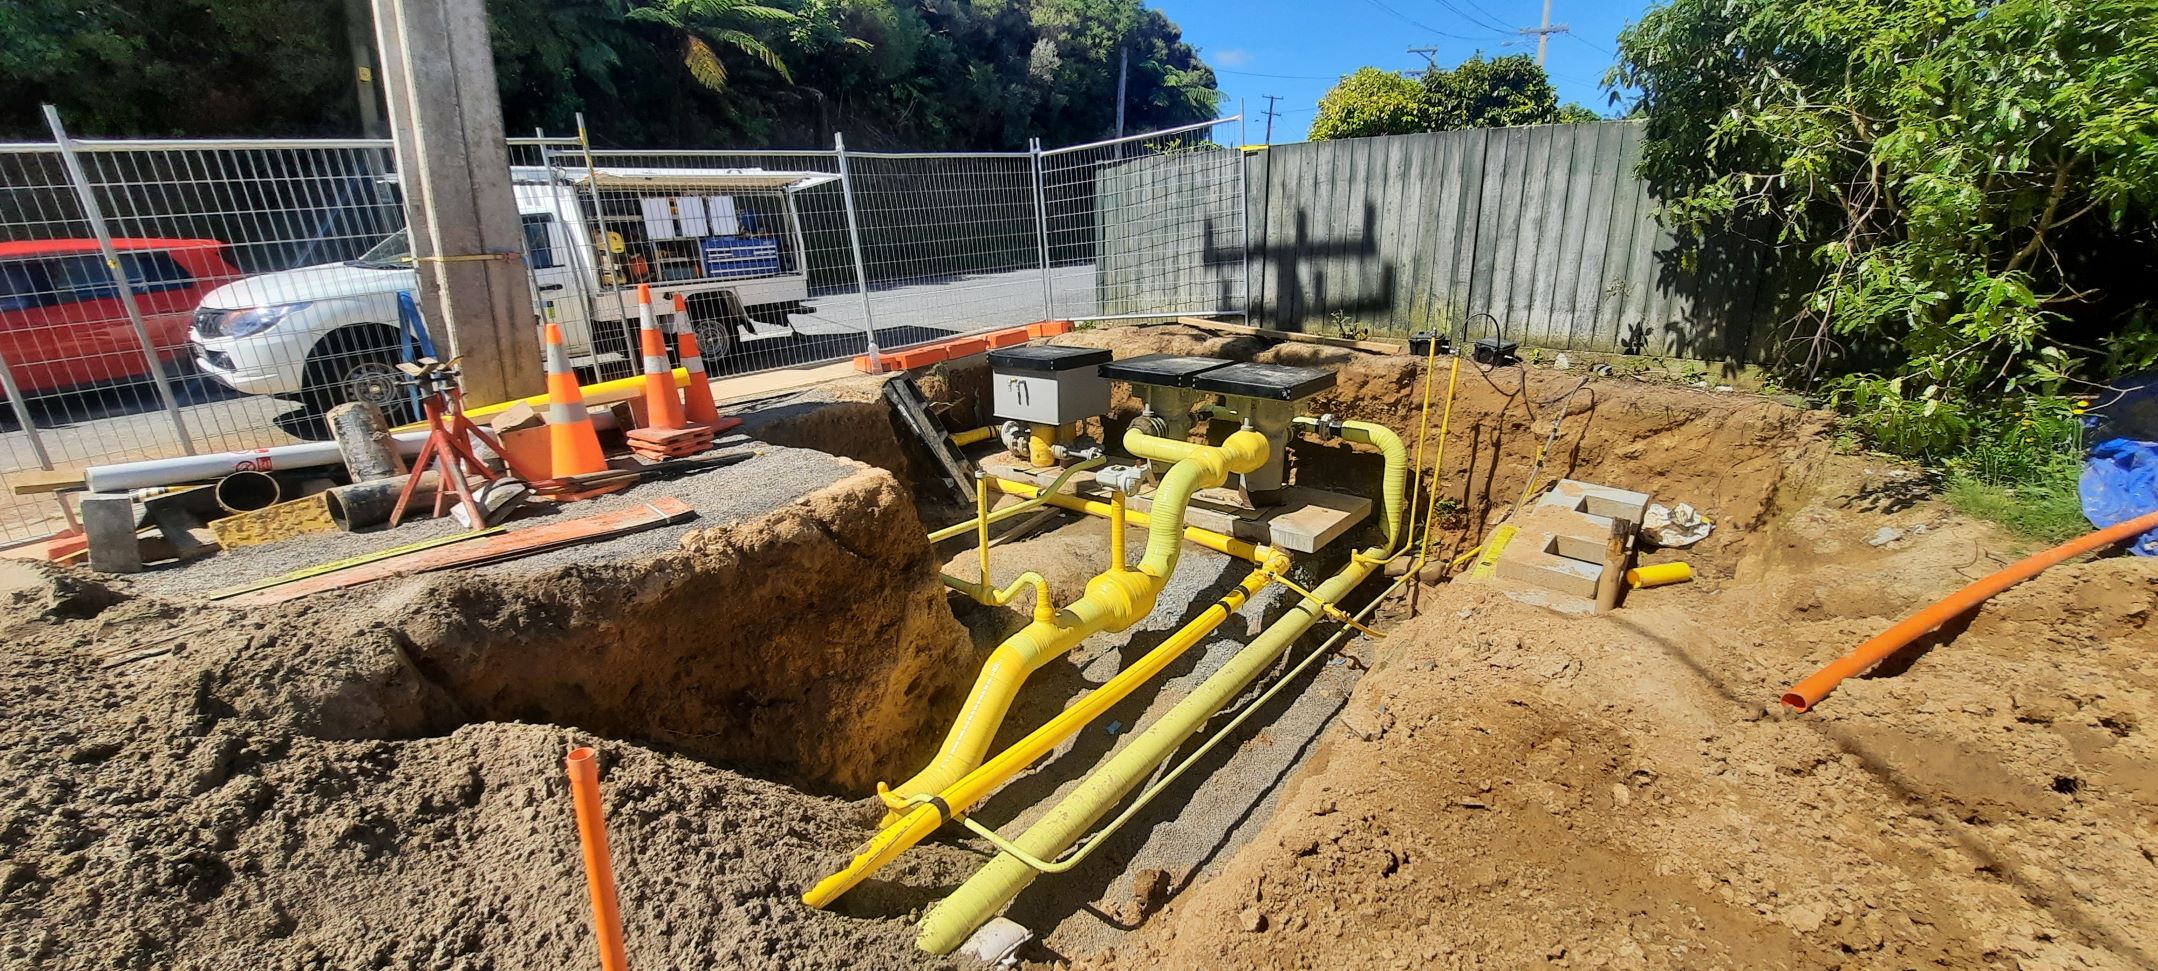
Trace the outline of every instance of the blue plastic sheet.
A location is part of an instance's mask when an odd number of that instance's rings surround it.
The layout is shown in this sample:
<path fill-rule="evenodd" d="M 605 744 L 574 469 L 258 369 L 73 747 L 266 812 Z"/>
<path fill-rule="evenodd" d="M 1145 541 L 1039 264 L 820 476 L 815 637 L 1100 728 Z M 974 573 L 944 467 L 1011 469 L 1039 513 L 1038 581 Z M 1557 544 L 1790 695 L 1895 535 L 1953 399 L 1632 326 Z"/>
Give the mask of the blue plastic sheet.
<path fill-rule="evenodd" d="M 2079 495 L 2085 516 L 2099 529 L 2144 515 L 2158 508 L 2158 442 L 2112 437 L 2092 448 L 2079 482 Z M 2158 528 L 2137 538 L 2128 548 L 2136 556 L 2158 556 Z"/>

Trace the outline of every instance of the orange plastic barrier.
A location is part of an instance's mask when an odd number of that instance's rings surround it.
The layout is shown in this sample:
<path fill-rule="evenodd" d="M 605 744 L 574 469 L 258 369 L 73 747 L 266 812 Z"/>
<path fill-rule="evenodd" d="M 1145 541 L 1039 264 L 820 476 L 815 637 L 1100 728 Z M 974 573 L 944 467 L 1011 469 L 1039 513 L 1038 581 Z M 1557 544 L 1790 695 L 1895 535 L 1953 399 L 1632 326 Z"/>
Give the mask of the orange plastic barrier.
<path fill-rule="evenodd" d="M 1032 324 L 953 338 L 907 348 L 879 352 L 883 371 L 912 370 L 994 349 L 1020 344 L 1032 339 L 1068 333 L 1074 325 L 1069 321 L 1045 321 Z M 876 373 L 867 355 L 858 355 L 853 360 L 854 368 L 863 373 Z"/>

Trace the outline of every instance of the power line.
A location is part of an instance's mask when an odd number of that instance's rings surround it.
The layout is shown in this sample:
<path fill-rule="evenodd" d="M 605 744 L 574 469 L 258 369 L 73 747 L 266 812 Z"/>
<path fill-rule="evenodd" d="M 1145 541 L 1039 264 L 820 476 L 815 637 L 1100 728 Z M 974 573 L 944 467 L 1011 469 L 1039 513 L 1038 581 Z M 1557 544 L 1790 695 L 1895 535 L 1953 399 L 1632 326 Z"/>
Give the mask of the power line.
<path fill-rule="evenodd" d="M 1473 9 L 1484 15 L 1489 21 L 1495 24 L 1503 24 L 1506 19 L 1494 14 L 1473 0 L 1462 0 L 1466 3 Z"/>
<path fill-rule="evenodd" d="M 1495 18 L 1489 21 L 1483 20 L 1456 6 L 1449 0 L 1434 0 L 1436 3 L 1475 26 L 1490 30 L 1501 35 L 1510 34 L 1513 30 L 1497 22 Z"/>
<path fill-rule="evenodd" d="M 1365 0 L 1365 2 L 1413 26 L 1431 33 L 1454 39 L 1476 42 L 1482 38 L 1453 33 L 1435 28 L 1407 16 L 1378 0 Z"/>
<path fill-rule="evenodd" d="M 1614 52 L 1603 48 L 1586 40 L 1579 35 L 1568 32 L 1565 36 L 1575 40 L 1593 50 L 1611 57 L 1616 58 L 1617 56 Z"/>
<path fill-rule="evenodd" d="M 1274 119 L 1279 113 L 1274 110 L 1274 105 L 1281 97 L 1268 94 L 1263 96 L 1268 100 L 1268 106 L 1264 114 L 1267 119 L 1265 134 L 1265 144 L 1271 145 Z"/>
<path fill-rule="evenodd" d="M 1319 80 L 1334 81 L 1339 79 L 1340 75 L 1321 76 L 1291 75 L 1241 71 L 1219 68 L 1212 68 L 1215 72 L 1242 76 L 1279 79 L 1308 80 Z"/>

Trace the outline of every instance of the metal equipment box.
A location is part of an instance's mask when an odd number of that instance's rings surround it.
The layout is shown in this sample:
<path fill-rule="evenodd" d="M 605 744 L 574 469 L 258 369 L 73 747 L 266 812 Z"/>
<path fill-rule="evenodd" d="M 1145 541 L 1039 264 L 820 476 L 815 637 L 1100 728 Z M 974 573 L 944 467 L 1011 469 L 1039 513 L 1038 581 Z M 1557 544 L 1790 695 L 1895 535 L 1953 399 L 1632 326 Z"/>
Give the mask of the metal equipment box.
<path fill-rule="evenodd" d="M 988 356 L 992 371 L 993 413 L 996 418 L 1048 425 L 1065 425 L 1108 413 L 1110 382 L 1096 371 L 1113 358 L 1110 350 L 1030 344 L 991 351 Z"/>

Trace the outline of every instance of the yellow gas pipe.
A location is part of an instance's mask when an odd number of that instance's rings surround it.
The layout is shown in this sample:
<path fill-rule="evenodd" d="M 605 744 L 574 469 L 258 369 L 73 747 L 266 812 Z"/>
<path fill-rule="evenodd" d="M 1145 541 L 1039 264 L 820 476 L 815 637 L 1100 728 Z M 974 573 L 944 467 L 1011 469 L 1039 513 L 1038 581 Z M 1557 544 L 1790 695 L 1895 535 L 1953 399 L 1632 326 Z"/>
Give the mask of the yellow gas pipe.
<path fill-rule="evenodd" d="M 1030 483 L 994 477 L 988 482 L 1000 492 L 1099 517 L 1111 516 L 1110 503 L 1044 490 Z M 1263 548 L 1253 543 L 1199 527 L 1186 525 L 1183 537 L 1203 548 L 1248 561 L 1257 561 Z M 1150 514 L 1131 509 L 1127 508 L 1124 515 L 1130 525 L 1149 527 L 1152 521 Z"/>
<path fill-rule="evenodd" d="M 1047 488 L 1028 495 L 1023 502 L 987 513 L 987 522 L 992 523 L 999 522 L 1049 502 L 1038 493 L 1045 491 L 1051 494 L 1058 492 L 1077 473 L 1099 467 L 1106 462 L 1106 458 L 1097 456 L 1074 464 L 1066 468 Z M 980 517 L 972 519 L 928 533 L 929 540 L 933 545 L 977 529 Z M 999 488 L 1006 494 L 1018 494 L 1009 490 Z M 1001 481 L 991 478 L 992 483 Z"/>
<path fill-rule="evenodd" d="M 1409 456 L 1397 437 L 1384 427 L 1357 421 L 1340 423 L 1342 437 L 1378 448 L 1385 457 L 1382 505 L 1385 545 L 1354 553 L 1349 564 L 1306 597 L 1086 779 L 1017 840 L 1004 842 L 1019 853 L 1003 852 L 925 915 L 918 945 L 934 954 L 947 953 L 1044 869 L 1057 870 L 1066 866 L 1054 861 L 1121 798 L 1136 787 L 1188 737 L 1276 661 L 1316 620 L 1339 609 L 1335 605 L 1385 562 L 1403 550 L 1410 531 L 1404 527 Z M 909 812 L 930 818 L 929 832 L 941 818 L 932 805 L 920 805 Z M 1300 427 L 1323 432 L 1328 429 L 1316 419 L 1298 418 Z"/>
<path fill-rule="evenodd" d="M 1198 445 L 1155 437 L 1136 425 L 1123 438 L 1126 450 L 1145 459 L 1174 462 L 1154 494 L 1146 549 L 1136 568 L 1115 567 L 1091 579 L 1082 597 L 1045 620 L 1036 619 L 993 651 L 939 752 L 927 768 L 893 790 L 902 798 L 917 793 L 940 793 L 981 766 L 984 755 L 1021 684 L 1032 671 L 1098 630 L 1122 631 L 1149 614 L 1160 591 L 1179 560 L 1185 510 L 1192 493 L 1226 483 L 1228 475 L 1255 471 L 1265 464 L 1271 446 L 1264 435 L 1246 430 L 1232 434 L 1219 446 Z M 884 831 L 870 841 L 847 868 L 825 879 L 803 896 L 805 903 L 821 908 L 938 827 L 943 817 L 924 806 L 907 812 L 887 814 Z"/>

